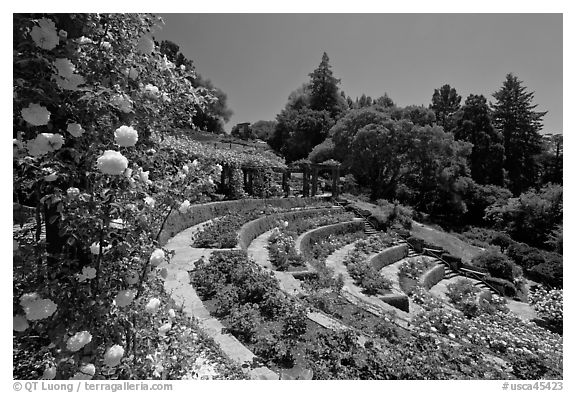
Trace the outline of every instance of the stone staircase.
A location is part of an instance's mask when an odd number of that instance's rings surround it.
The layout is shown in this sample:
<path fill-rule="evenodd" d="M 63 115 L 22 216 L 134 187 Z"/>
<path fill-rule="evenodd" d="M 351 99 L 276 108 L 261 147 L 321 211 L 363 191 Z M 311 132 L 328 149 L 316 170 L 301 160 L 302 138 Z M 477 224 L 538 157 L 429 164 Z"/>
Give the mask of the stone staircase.
<path fill-rule="evenodd" d="M 369 221 L 364 219 L 364 233 L 369 236 L 372 235 L 377 234 L 377 230 L 374 227 Z"/>

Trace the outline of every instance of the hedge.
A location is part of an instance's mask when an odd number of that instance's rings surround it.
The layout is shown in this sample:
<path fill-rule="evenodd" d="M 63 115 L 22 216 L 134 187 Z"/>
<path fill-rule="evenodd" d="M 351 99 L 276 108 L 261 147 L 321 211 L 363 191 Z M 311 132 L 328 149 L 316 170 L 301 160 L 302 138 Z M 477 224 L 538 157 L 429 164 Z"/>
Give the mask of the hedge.
<path fill-rule="evenodd" d="M 326 238 L 330 235 L 336 234 L 352 233 L 365 230 L 363 221 L 348 221 L 350 222 L 339 223 L 325 226 L 311 230 L 307 232 L 297 239 L 296 246 L 296 250 L 306 257 L 312 257 L 312 247 L 319 239 Z"/>
<path fill-rule="evenodd" d="M 163 245 L 172 237 L 181 231 L 187 228 L 209 220 L 216 217 L 223 216 L 242 209 L 257 209 L 269 206 L 287 209 L 299 207 L 304 207 L 313 202 L 317 202 L 321 200 L 320 198 L 272 198 L 270 199 L 244 199 L 206 203 L 204 204 L 192 205 L 186 214 L 181 214 L 178 210 L 173 210 L 166 221 L 158 239 L 159 243 Z"/>
<path fill-rule="evenodd" d="M 400 245 L 394 246 L 386 249 L 373 256 L 368 262 L 373 267 L 378 271 L 384 267 L 396 262 L 406 257 L 408 253 L 409 248 L 407 244 L 402 244 Z"/>
<path fill-rule="evenodd" d="M 379 299 L 388 304 L 403 311 L 408 312 L 409 312 L 409 299 L 407 295 L 395 294 L 393 295 L 380 296 Z"/>
<path fill-rule="evenodd" d="M 419 283 L 427 289 L 431 288 L 443 279 L 445 271 L 444 265 L 437 265 L 425 272 L 420 278 Z"/>
<path fill-rule="evenodd" d="M 244 224 L 239 230 L 238 241 L 240 248 L 246 250 L 254 239 L 263 233 L 274 228 L 277 224 L 278 220 L 283 220 L 292 221 L 296 219 L 308 218 L 336 209 L 341 209 L 332 207 L 333 208 L 319 208 L 302 210 L 296 211 L 284 212 L 262 217 Z"/>

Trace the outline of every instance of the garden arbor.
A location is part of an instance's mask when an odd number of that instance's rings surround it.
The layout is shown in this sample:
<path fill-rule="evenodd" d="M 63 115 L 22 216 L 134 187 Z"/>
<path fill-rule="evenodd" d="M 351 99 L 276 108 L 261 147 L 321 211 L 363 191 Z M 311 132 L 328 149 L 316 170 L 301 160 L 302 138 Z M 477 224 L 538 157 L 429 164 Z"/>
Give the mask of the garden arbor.
<path fill-rule="evenodd" d="M 302 196 L 306 197 L 315 196 L 318 194 L 319 175 L 323 172 L 330 172 L 332 181 L 331 183 L 332 197 L 335 198 L 339 195 L 340 164 L 336 161 L 317 164 L 306 162 L 301 162 L 288 168 L 284 167 L 263 167 L 244 165 L 238 167 L 234 167 L 230 165 L 223 165 L 220 182 L 221 186 L 220 191 L 228 195 L 232 195 L 239 191 L 234 188 L 241 188 L 247 194 L 260 197 L 269 197 L 273 195 L 268 195 L 272 188 L 270 184 L 265 184 L 263 189 L 268 191 L 262 191 L 262 185 L 256 186 L 257 181 L 271 183 L 275 174 L 281 174 L 282 178 L 281 183 L 281 190 L 284 196 L 289 196 L 292 191 L 290 181 L 292 173 L 302 173 Z"/>

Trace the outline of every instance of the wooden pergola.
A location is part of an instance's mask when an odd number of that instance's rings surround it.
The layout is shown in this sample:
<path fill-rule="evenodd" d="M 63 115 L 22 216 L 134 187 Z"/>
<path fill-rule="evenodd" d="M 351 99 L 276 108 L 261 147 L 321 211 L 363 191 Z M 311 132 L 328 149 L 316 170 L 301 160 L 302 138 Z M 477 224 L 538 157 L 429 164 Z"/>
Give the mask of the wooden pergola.
<path fill-rule="evenodd" d="M 292 173 L 303 173 L 302 197 L 316 196 L 318 192 L 318 177 L 321 172 L 330 170 L 332 179 L 332 197 L 335 198 L 339 196 L 340 166 L 339 162 L 335 162 L 320 163 L 300 162 L 287 168 L 277 167 L 269 167 L 272 171 L 282 174 L 282 189 L 285 196 L 290 195 L 291 191 L 290 181 Z M 243 173 L 243 185 L 246 192 L 251 195 L 253 194 L 253 180 L 255 172 L 262 169 L 261 167 L 251 166 L 240 166 Z M 224 164 L 221 176 L 221 185 L 224 186 L 230 184 L 232 173 L 232 168 Z"/>

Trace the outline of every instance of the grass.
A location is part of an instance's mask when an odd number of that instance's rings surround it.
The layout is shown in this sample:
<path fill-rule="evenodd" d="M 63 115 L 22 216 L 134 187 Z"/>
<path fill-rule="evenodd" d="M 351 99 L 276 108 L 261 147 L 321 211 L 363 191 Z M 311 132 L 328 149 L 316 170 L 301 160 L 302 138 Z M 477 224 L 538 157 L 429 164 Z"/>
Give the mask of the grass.
<path fill-rule="evenodd" d="M 412 235 L 416 237 L 443 248 L 451 254 L 461 258 L 465 262 L 470 262 L 472 258 L 484 251 L 482 248 L 471 245 L 467 243 L 455 236 L 419 223 L 414 222 L 414 224 L 411 230 Z"/>

